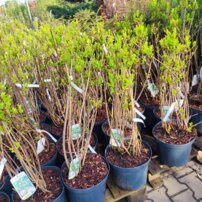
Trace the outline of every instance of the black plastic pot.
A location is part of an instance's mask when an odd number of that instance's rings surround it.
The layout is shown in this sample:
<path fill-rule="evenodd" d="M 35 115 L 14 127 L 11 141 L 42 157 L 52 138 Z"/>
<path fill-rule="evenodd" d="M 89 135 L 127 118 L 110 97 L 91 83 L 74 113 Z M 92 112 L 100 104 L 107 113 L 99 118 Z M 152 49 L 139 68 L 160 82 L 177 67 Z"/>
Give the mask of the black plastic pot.
<path fill-rule="evenodd" d="M 2 196 L 2 195 L 6 197 L 7 199 L 7 201 L 0 201 L 3 202 L 10 202 L 11 201 L 9 195 L 8 194 L 4 192 L 0 192 L 0 196 Z"/>
<path fill-rule="evenodd" d="M 58 197 L 51 201 L 49 202 L 67 202 L 69 201 L 65 192 L 65 190 L 64 186 L 62 182 L 62 179 L 61 181 L 62 191 Z M 45 166 L 41 169 L 45 170 L 46 169 L 52 169 L 58 172 L 60 176 L 60 168 L 59 168 L 55 166 Z M 14 191 L 12 194 L 12 201 L 15 202 L 14 197 Z"/>
<path fill-rule="evenodd" d="M 179 167 L 185 165 L 190 159 L 190 155 L 192 147 L 193 142 L 194 144 L 195 138 L 189 142 L 185 144 L 179 144 L 181 145 L 174 144 L 170 144 L 163 142 L 160 140 L 156 138 L 157 143 L 158 147 L 159 158 L 161 163 L 170 166 L 174 166 Z M 156 125 L 153 129 L 153 136 L 155 137 L 154 129 L 162 122 L 160 122 L 156 124 Z"/>
<path fill-rule="evenodd" d="M 127 190 L 135 190 L 139 189 L 146 184 L 147 178 L 148 168 L 150 160 L 152 156 L 152 152 L 151 148 L 148 143 L 147 143 L 144 141 L 142 141 L 145 146 L 150 150 L 150 157 L 147 161 L 142 164 L 141 165 L 130 168 L 125 168 L 114 165 L 109 161 L 108 162 L 110 165 L 110 175 L 115 184 L 122 189 Z M 112 147 L 110 146 L 112 145 L 108 145 L 105 151 L 105 155 L 106 155 L 108 148 Z"/>
<path fill-rule="evenodd" d="M 102 125 L 106 120 L 98 122 L 97 122 L 94 124 L 93 133 L 95 133 L 97 137 L 99 143 L 103 145 L 105 144 L 105 135 L 102 130 Z"/>
<path fill-rule="evenodd" d="M 95 202 L 93 201 L 100 202 L 104 202 L 105 200 L 106 183 L 109 175 L 109 172 L 102 181 L 94 186 L 87 189 L 77 189 L 70 187 L 64 183 L 64 180 L 62 176 L 62 179 L 68 193 L 69 198 L 71 202 Z M 104 158 L 102 156 L 103 161 L 107 164 L 108 168 L 109 169 L 110 169 L 108 164 Z M 62 164 L 61 173 L 65 165 L 65 161 L 63 165 Z"/>
<path fill-rule="evenodd" d="M 4 192 L 8 194 L 9 195 L 12 191 L 12 184 L 10 182 L 10 177 L 11 176 L 7 175 L 3 183 L 0 184 L 0 192 Z"/>
<path fill-rule="evenodd" d="M 200 110 L 195 109 L 191 108 L 190 111 L 192 116 L 193 115 L 195 116 L 191 117 L 190 122 L 193 122 L 194 125 L 198 123 L 201 123 L 197 125 L 196 126 L 197 132 L 200 134 L 202 134 L 202 111 Z"/>
<path fill-rule="evenodd" d="M 148 106 L 141 101 L 140 100 L 141 105 L 143 105 L 145 110 L 144 111 L 144 116 L 146 117 L 145 122 L 145 123 L 146 128 L 144 129 L 150 132 L 152 132 L 153 127 L 159 122 L 159 118 L 155 116 L 154 112 L 153 112 L 156 107 L 157 109 L 157 106 L 152 107 Z"/>

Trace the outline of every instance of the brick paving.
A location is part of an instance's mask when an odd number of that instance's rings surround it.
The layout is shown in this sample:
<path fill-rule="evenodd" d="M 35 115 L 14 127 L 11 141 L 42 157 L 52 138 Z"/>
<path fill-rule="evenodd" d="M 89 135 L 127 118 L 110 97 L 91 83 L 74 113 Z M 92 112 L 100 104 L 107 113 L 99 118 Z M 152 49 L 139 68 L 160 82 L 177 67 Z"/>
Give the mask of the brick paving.
<path fill-rule="evenodd" d="M 158 189 L 154 190 L 148 184 L 147 191 L 147 200 L 143 201 L 145 202 L 202 202 L 202 165 L 194 161 L 190 161 L 185 167 L 181 168 L 177 168 L 166 172 L 162 174 L 164 183 L 163 182 L 163 186 Z"/>

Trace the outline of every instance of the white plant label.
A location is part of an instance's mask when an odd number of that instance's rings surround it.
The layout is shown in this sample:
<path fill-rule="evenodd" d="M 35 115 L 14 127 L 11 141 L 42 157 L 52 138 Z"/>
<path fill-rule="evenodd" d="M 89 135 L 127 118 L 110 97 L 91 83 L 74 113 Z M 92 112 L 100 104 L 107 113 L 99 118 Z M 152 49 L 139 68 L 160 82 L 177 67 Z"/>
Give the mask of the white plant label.
<path fill-rule="evenodd" d="M 144 125 L 144 121 L 142 119 L 138 118 L 133 118 L 133 122 L 137 123 L 140 122 L 138 123 L 143 123 Z"/>
<path fill-rule="evenodd" d="M 106 55 L 107 53 L 108 55 L 108 51 L 104 43 L 103 45 L 103 49 Z"/>
<path fill-rule="evenodd" d="M 36 191 L 36 188 L 35 187 L 29 178 L 23 170 L 22 172 L 21 172 L 12 178 L 11 179 L 10 181 L 13 186 L 14 187 L 16 191 L 19 195 L 22 200 L 25 200 L 32 196 Z"/>
<path fill-rule="evenodd" d="M 41 87 L 37 84 L 28 84 L 28 88 L 38 88 Z M 18 88 L 22 88 L 24 86 L 21 84 L 17 83 L 15 84 Z"/>
<path fill-rule="evenodd" d="M 89 149 L 92 153 L 96 154 L 96 152 L 90 144 L 89 145 L 88 147 Z"/>
<path fill-rule="evenodd" d="M 170 106 L 164 106 L 162 107 L 163 117 L 161 118 L 165 117 L 165 116 L 169 110 L 170 108 Z M 168 116 L 168 120 L 169 122 L 169 118 Z"/>
<path fill-rule="evenodd" d="M 136 113 L 144 120 L 147 118 L 138 110 L 139 109 L 134 108 Z"/>
<path fill-rule="evenodd" d="M 165 116 L 163 119 L 163 122 L 165 122 L 169 121 L 169 118 L 170 116 L 173 112 L 175 108 L 176 102 L 172 103 L 171 107 L 170 107 Z"/>
<path fill-rule="evenodd" d="M 41 138 L 37 143 L 37 154 L 39 154 L 44 150 L 45 146 L 45 138 Z"/>
<path fill-rule="evenodd" d="M 152 83 L 148 80 L 147 79 L 148 87 L 147 88 L 150 92 L 152 97 L 155 97 L 158 93 L 159 91 L 157 87 L 154 83 Z"/>
<path fill-rule="evenodd" d="M 45 79 L 44 81 L 45 83 L 49 83 L 53 80 L 49 79 Z"/>
<path fill-rule="evenodd" d="M 71 76 L 69 76 L 69 77 L 71 81 L 71 86 L 77 91 L 81 94 L 83 94 L 84 90 L 83 92 L 83 89 L 82 89 L 76 85 L 73 81 L 73 77 Z"/>
<path fill-rule="evenodd" d="M 140 106 L 138 102 L 134 99 L 133 100 L 134 104 L 139 108 Z"/>
<path fill-rule="evenodd" d="M 184 99 L 180 99 L 179 102 L 177 99 L 175 106 L 175 110 L 179 110 L 182 106 L 184 101 Z"/>
<path fill-rule="evenodd" d="M 0 162 L 0 179 L 1 179 L 5 166 L 7 162 L 7 159 L 3 157 Z"/>
<path fill-rule="evenodd" d="M 50 101 L 52 101 L 52 99 L 50 95 L 49 89 L 47 87 L 46 89 L 46 93 L 49 100 Z"/>
<path fill-rule="evenodd" d="M 198 84 L 199 80 L 199 75 L 195 74 L 194 76 L 193 74 L 192 82 L 192 86 L 196 86 Z"/>
<path fill-rule="evenodd" d="M 58 141 L 56 140 L 58 139 L 54 138 L 55 137 L 48 132 L 49 131 L 38 129 L 35 130 L 40 133 L 43 132 L 41 133 L 45 133 L 56 143 Z"/>
<path fill-rule="evenodd" d="M 121 145 L 121 137 L 123 136 L 123 132 L 119 129 L 112 129 L 110 136 L 110 144 L 113 146 L 120 147 Z"/>
<path fill-rule="evenodd" d="M 73 124 L 71 129 L 72 135 L 72 140 L 75 140 L 81 137 L 81 132 L 82 134 L 81 128 L 79 124 L 75 124 L 74 126 Z"/>
<path fill-rule="evenodd" d="M 74 178 L 78 175 L 80 166 L 80 160 L 77 156 L 77 158 L 73 159 L 70 164 L 69 173 L 68 180 L 69 178 L 69 180 Z"/>

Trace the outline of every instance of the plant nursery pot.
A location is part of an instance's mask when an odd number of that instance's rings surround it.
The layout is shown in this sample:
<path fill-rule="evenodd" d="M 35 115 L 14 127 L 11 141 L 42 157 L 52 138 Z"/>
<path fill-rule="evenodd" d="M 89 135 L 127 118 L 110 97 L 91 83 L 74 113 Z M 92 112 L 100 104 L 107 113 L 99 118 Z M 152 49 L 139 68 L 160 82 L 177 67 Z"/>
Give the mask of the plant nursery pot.
<path fill-rule="evenodd" d="M 9 195 L 12 191 L 12 184 L 10 182 L 10 177 L 8 174 L 6 177 L 5 175 L 5 179 L 4 182 L 0 183 L 0 192 L 4 192 L 8 194 Z"/>
<path fill-rule="evenodd" d="M 62 182 L 61 177 L 60 180 L 62 189 L 60 194 L 54 199 L 48 202 L 68 202 L 69 200 L 67 198 L 65 191 L 65 189 Z M 59 168 L 55 166 L 46 166 L 42 167 L 43 172 L 45 170 L 46 170 L 50 169 L 56 171 L 59 175 L 60 177 L 60 168 Z M 14 202 L 19 201 L 14 198 L 14 194 L 16 194 L 14 191 L 12 194 L 12 201 Z M 24 201 L 27 202 L 30 200 L 28 199 L 26 200 Z M 41 200 L 42 202 L 42 199 L 38 199 Z M 35 194 L 37 192 L 36 190 Z M 35 195 L 34 193 L 33 197 Z"/>
<path fill-rule="evenodd" d="M 151 159 L 152 155 L 152 151 L 150 146 L 149 145 L 149 144 L 144 141 L 141 142 L 149 149 L 150 155 L 148 160 L 140 165 L 134 167 L 128 168 L 117 166 L 113 164 L 109 161 L 107 160 L 110 166 L 110 175 L 113 181 L 116 185 L 122 189 L 127 190 L 137 190 L 139 189 L 146 184 L 147 178 L 148 169 L 149 163 Z M 112 145 L 108 145 L 105 151 L 105 157 L 107 152 L 107 151 L 111 146 Z"/>
<path fill-rule="evenodd" d="M 179 167 L 185 165 L 190 159 L 190 155 L 192 147 L 192 145 L 194 142 L 196 138 L 194 138 L 189 142 L 185 144 L 169 144 L 162 141 L 155 137 L 155 128 L 162 122 L 160 122 L 156 124 L 156 125 L 153 129 L 153 135 L 156 139 L 158 148 L 160 162 L 163 164 L 170 166 L 174 166 Z"/>
<path fill-rule="evenodd" d="M 11 201 L 9 197 L 9 195 L 4 192 L 0 192 L 0 202 L 10 202 Z"/>
<path fill-rule="evenodd" d="M 102 157 L 101 157 L 102 159 L 106 164 L 108 168 L 108 173 L 104 178 L 102 181 L 95 185 L 89 188 L 83 189 L 76 189 L 71 187 L 66 184 L 65 185 L 64 179 L 62 174 L 62 179 L 67 191 L 69 198 L 71 202 L 95 202 L 93 201 L 99 202 L 103 202 L 105 201 L 105 197 L 106 185 L 109 174 L 109 169 L 110 169 L 108 164 L 104 158 Z M 65 165 L 65 161 L 62 166 L 61 171 L 63 171 Z"/>
<path fill-rule="evenodd" d="M 201 123 L 195 126 L 197 130 L 198 133 L 201 134 L 202 134 L 202 111 L 197 109 L 191 108 L 190 111 L 191 111 L 191 115 L 195 115 L 192 117 L 191 116 L 190 122 L 193 122 L 194 125 L 200 122 L 201 122 Z"/>
<path fill-rule="evenodd" d="M 153 128 L 160 120 L 159 118 L 155 116 L 154 111 L 153 113 L 154 109 L 158 106 L 148 106 L 141 101 L 141 103 L 140 101 L 141 105 L 143 105 L 145 110 L 144 111 L 144 116 L 146 117 L 145 121 L 146 129 L 147 130 L 150 132 L 151 132 Z"/>
<path fill-rule="evenodd" d="M 105 143 L 105 135 L 102 130 L 102 124 L 107 120 L 103 120 L 103 121 L 96 122 L 94 125 L 93 129 L 93 133 L 95 133 L 97 137 L 99 143 L 104 145 Z"/>

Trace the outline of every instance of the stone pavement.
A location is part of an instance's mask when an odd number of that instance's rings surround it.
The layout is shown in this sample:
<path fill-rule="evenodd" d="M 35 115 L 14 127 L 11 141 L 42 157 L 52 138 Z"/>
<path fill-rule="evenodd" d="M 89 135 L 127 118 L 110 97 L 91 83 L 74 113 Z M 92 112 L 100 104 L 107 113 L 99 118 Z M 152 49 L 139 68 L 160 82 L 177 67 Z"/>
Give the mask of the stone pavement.
<path fill-rule="evenodd" d="M 163 186 L 158 189 L 154 190 L 148 184 L 147 189 L 147 200 L 143 201 L 145 202 L 202 202 L 202 165 L 194 161 L 190 161 L 185 167 L 181 168 L 176 168 L 166 172 L 162 174 L 163 180 Z"/>

